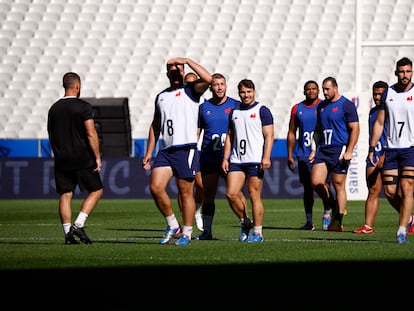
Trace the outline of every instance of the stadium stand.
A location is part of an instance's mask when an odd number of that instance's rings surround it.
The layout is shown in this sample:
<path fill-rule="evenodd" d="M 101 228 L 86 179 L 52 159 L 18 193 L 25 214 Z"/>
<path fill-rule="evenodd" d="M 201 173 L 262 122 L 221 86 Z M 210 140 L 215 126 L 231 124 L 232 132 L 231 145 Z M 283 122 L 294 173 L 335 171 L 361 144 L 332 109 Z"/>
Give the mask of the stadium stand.
<path fill-rule="evenodd" d="M 99 6 L 95 0 L 40 0 L 30 1 L 2 0 L 0 5 L 0 138 L 30 138 L 43 139 L 47 137 L 45 120 L 48 108 L 62 93 L 60 79 L 64 72 L 71 70 L 79 72 L 84 82 L 82 95 L 86 97 L 129 97 L 133 139 L 146 138 L 156 93 L 167 85 L 164 64 L 169 57 L 188 56 L 197 60 L 212 72 L 219 71 L 228 77 L 229 95 L 237 98 L 236 85 L 241 78 L 253 78 L 257 87 L 259 100 L 270 106 L 276 118 L 275 139 L 285 139 L 290 107 L 303 97 L 302 84 L 309 79 L 320 81 L 329 74 L 338 78 L 341 94 L 356 97 L 355 72 L 355 20 L 356 0 L 333 1 L 327 0 L 301 0 L 287 1 L 207 0 L 202 3 L 197 0 L 101 0 Z M 362 41 L 399 40 L 414 41 L 414 3 L 410 0 L 389 0 L 369 1 L 360 1 L 362 24 Z M 410 46 L 390 47 L 362 47 L 360 91 L 367 92 L 375 80 L 393 81 L 393 68 L 397 59 L 403 56 L 414 56 L 414 48 Z"/>

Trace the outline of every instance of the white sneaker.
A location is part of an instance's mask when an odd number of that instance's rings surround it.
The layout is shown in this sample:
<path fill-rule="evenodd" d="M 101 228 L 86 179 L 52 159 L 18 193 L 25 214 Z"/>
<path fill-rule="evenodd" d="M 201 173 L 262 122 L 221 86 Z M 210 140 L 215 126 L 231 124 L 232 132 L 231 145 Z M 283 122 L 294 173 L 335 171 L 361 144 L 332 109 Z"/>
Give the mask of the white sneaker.
<path fill-rule="evenodd" d="M 201 211 L 201 207 L 200 207 L 196 209 L 195 215 L 195 219 L 197 228 L 201 231 L 203 231 L 203 223 Z"/>

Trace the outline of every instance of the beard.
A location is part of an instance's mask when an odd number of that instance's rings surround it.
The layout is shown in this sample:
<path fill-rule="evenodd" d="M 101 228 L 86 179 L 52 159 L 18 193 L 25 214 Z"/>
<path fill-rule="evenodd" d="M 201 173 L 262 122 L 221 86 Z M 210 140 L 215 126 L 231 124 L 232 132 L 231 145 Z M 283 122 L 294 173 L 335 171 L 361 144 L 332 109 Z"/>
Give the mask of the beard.
<path fill-rule="evenodd" d="M 178 70 L 173 70 L 171 71 L 170 72 L 170 78 L 171 84 L 177 87 L 178 86 L 180 86 L 184 84 L 184 81 L 183 76 L 182 76 L 180 71 Z"/>

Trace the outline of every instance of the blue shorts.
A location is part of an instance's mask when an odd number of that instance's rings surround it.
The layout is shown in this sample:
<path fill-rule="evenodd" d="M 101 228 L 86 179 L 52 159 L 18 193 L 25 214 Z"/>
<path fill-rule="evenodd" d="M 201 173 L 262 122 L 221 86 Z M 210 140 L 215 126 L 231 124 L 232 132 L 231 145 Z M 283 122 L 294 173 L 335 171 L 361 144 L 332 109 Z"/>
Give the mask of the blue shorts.
<path fill-rule="evenodd" d="M 199 161 L 199 153 L 196 148 L 182 147 L 184 148 L 171 148 L 159 150 L 157 155 L 151 168 L 164 167 L 171 167 L 173 172 L 174 176 L 181 179 L 194 179 L 196 174 L 197 168 Z"/>
<path fill-rule="evenodd" d="M 368 156 L 365 161 L 366 163 L 366 168 L 373 167 L 375 166 L 371 163 L 371 162 Z M 375 158 L 373 158 L 373 159 L 375 163 Z"/>
<path fill-rule="evenodd" d="M 398 169 L 404 166 L 407 166 L 414 167 L 414 147 L 409 147 L 411 148 L 401 149 L 392 149 L 394 150 L 387 149 L 385 152 L 383 170 L 391 170 Z"/>
<path fill-rule="evenodd" d="M 374 166 L 371 162 L 368 156 L 366 159 L 366 167 L 372 167 Z M 375 155 L 377 157 L 381 157 L 381 156 L 384 152 L 384 150 L 383 150 L 379 153 L 376 152 Z M 375 163 L 375 159 L 374 157 L 374 161 Z"/>
<path fill-rule="evenodd" d="M 196 164 L 196 172 L 200 172 L 201 171 L 200 160 L 198 160 Z M 198 157 L 198 159 L 200 159 L 201 151 L 197 149 Z"/>
<path fill-rule="evenodd" d="M 260 178 L 263 178 L 264 171 L 260 168 L 260 164 L 246 164 L 230 163 L 229 168 L 229 172 L 236 171 L 240 171 L 244 172 L 246 176 L 256 176 Z"/>
<path fill-rule="evenodd" d="M 309 185 L 310 187 L 311 178 L 311 174 L 313 163 L 310 163 L 308 159 L 304 158 L 298 158 L 298 165 L 299 181 L 304 185 Z M 326 180 L 327 183 L 331 183 L 331 176 L 329 173 Z"/>
<path fill-rule="evenodd" d="M 331 147 L 321 148 L 317 151 L 313 165 L 320 163 L 324 163 L 327 165 L 328 171 L 333 173 L 340 174 L 347 174 L 348 169 L 349 167 L 350 161 L 339 160 L 339 157 L 342 151 L 343 146 L 335 146 Z"/>

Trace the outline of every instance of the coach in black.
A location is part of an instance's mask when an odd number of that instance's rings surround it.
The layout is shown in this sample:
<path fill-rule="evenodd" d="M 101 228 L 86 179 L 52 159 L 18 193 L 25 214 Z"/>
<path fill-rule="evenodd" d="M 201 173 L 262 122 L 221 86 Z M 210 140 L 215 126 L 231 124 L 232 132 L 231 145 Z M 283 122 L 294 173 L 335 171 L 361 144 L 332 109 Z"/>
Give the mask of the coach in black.
<path fill-rule="evenodd" d="M 58 100 L 49 110 L 47 127 L 49 139 L 54 156 L 54 169 L 56 190 L 59 195 L 59 213 L 65 236 L 65 244 L 80 244 L 75 238 L 76 235 L 85 245 L 93 243 L 86 234 L 84 227 L 85 222 L 96 206 L 103 194 L 103 186 L 100 175 L 102 165 L 97 132 L 95 127 L 93 110 L 90 104 L 80 99 L 81 81 L 79 75 L 73 72 L 67 72 L 63 77 L 64 97 Z M 72 225 L 72 198 L 77 185 L 82 192 L 86 189 L 88 193 L 82 204 L 81 210 Z"/>

